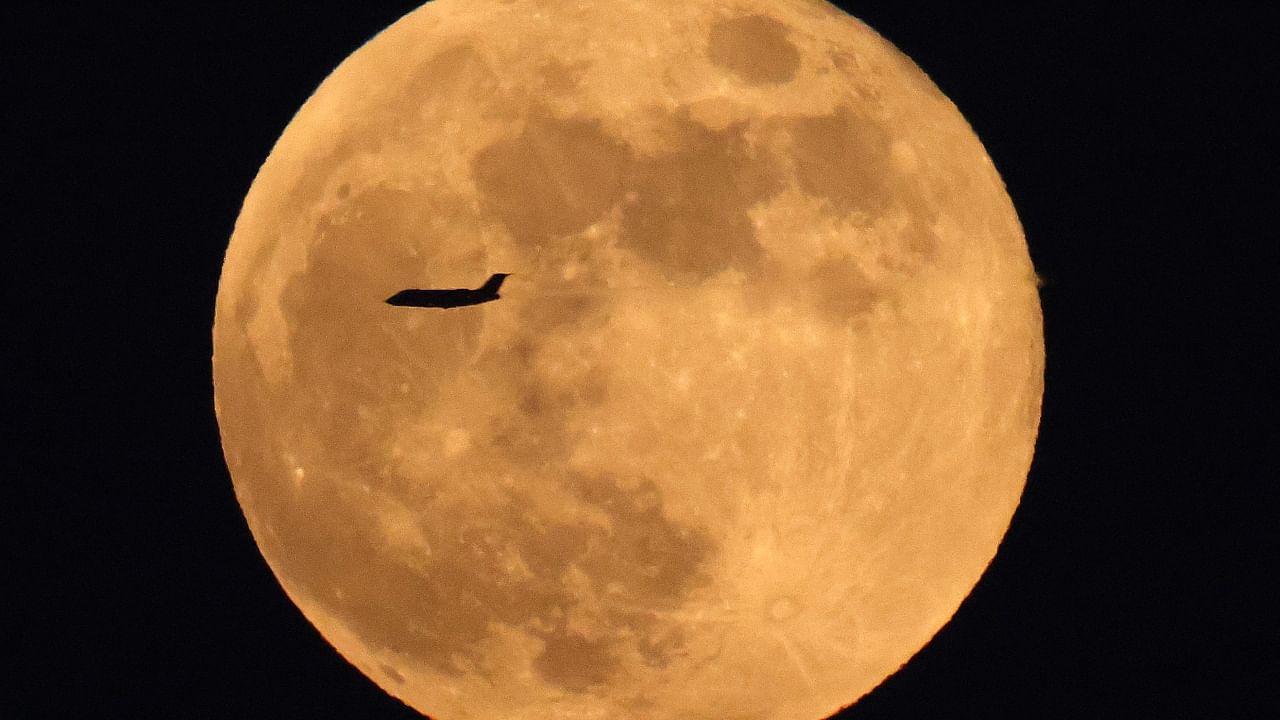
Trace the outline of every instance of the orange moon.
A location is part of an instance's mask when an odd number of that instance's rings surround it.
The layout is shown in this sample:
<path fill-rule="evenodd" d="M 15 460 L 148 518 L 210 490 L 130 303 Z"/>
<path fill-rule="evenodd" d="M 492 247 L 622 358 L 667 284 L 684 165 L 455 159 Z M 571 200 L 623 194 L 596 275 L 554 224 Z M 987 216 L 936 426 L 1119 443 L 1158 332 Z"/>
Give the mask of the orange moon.
<path fill-rule="evenodd" d="M 249 529 L 284 590 L 333 647 L 388 692 L 431 718 L 819 720 L 854 702 L 899 668 L 948 621 L 995 555 L 1022 493 L 1033 451 L 1043 388 L 1042 318 L 1032 265 L 1014 208 L 985 150 L 957 109 L 912 62 L 858 20 L 819 0 L 436 0 L 401 19 L 341 63 L 290 122 L 248 192 L 225 258 L 213 327 L 215 400 L 225 456 Z M 475 287 L 493 272 L 512 273 L 496 302 L 449 310 L 391 307 L 382 301 L 399 289 Z"/>

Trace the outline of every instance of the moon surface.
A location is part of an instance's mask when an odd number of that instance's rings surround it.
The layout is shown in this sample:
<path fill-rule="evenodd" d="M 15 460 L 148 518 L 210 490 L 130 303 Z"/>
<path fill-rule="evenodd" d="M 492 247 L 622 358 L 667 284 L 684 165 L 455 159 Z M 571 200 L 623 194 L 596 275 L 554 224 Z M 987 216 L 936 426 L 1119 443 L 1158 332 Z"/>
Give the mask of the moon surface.
<path fill-rule="evenodd" d="M 252 185 L 228 248 L 217 300 L 212 371 L 224 452 L 245 519 L 285 592 L 334 647 L 385 690 L 431 718 L 773 720 L 826 717 L 859 699 L 902 665 L 948 621 L 992 559 L 1019 500 L 1033 452 L 1043 387 L 1042 319 L 1032 266 L 1016 213 L 986 152 L 958 111 L 914 64 L 858 20 L 819 0 L 437 0 L 404 17 L 341 63 L 291 121 Z M 381 300 L 405 287 L 475 287 L 493 272 L 511 272 L 498 301 L 449 311 L 390 307 Z"/>

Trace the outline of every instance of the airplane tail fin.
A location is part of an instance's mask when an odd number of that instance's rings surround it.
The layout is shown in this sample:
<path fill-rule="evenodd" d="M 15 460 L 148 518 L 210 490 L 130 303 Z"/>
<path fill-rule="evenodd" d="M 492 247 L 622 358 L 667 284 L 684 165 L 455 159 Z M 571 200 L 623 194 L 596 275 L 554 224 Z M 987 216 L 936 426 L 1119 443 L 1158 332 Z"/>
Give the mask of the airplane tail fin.
<path fill-rule="evenodd" d="M 495 273 L 489 278 L 479 290 L 483 293 L 496 295 L 500 287 L 508 276 L 508 273 Z"/>

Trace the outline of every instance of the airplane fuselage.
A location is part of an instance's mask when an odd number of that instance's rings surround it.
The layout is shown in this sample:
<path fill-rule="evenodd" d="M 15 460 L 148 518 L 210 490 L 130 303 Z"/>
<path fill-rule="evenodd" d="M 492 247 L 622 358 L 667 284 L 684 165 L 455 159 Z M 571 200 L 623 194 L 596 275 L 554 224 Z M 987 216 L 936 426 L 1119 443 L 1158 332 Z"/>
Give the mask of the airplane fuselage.
<path fill-rule="evenodd" d="M 386 300 L 387 304 L 400 307 L 451 308 L 481 304 L 495 300 L 499 297 L 496 293 L 484 293 L 478 290 L 466 289 L 446 289 L 434 290 L 412 289 L 399 292 Z"/>

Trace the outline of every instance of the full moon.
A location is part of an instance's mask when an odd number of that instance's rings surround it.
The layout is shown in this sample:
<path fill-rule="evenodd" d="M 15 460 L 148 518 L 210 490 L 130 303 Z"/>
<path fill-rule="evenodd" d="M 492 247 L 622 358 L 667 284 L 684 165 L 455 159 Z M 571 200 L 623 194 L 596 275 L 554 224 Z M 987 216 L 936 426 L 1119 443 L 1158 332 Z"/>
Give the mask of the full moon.
<path fill-rule="evenodd" d="M 284 131 L 249 190 L 226 254 L 215 310 L 213 376 L 224 454 L 247 525 L 281 586 L 327 641 L 384 690 L 435 719 L 820 720 L 853 703 L 905 663 L 950 619 L 991 561 L 1017 507 L 1035 445 L 1043 386 L 1042 315 L 1028 247 L 1005 187 L 970 125 L 918 67 L 865 25 L 822 0 L 436 0 L 404 17 L 354 53 L 325 80 Z M 496 272 L 511 273 L 497 300 L 455 309 L 394 307 L 383 300 L 404 288 L 474 288 Z"/>

